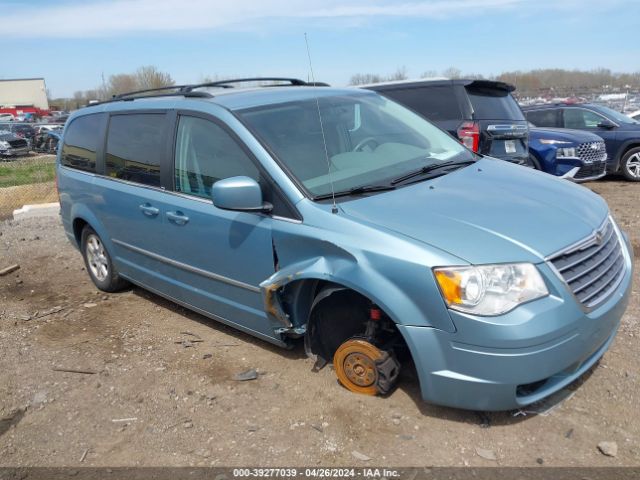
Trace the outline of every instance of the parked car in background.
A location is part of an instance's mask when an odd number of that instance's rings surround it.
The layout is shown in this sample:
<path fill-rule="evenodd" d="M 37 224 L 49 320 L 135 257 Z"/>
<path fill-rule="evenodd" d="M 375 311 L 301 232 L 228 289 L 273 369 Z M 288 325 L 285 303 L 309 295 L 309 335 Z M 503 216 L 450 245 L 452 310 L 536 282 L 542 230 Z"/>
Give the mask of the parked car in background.
<path fill-rule="evenodd" d="M 303 336 L 307 354 L 333 364 L 339 382 L 354 393 L 389 393 L 398 377 L 403 356 L 412 357 L 425 401 L 472 410 L 507 410 L 533 403 L 567 386 L 591 368 L 611 345 L 632 292 L 633 248 L 613 218 L 604 199 L 589 190 L 513 164 L 477 154 L 408 108 L 368 90 L 313 87 L 293 78 L 289 87 L 231 88 L 232 80 L 159 91 L 157 96 L 129 94 L 74 112 L 67 123 L 56 164 L 62 224 L 67 237 L 82 253 L 88 274 L 98 289 L 113 292 L 131 282 L 214 319 L 286 348 Z M 498 137 L 488 149 L 498 149 L 522 137 Z M 480 130 L 493 125 L 521 125 L 474 120 Z"/>
<path fill-rule="evenodd" d="M 29 143 L 26 139 L 19 137 L 13 133 L 5 130 L 2 130 L 0 125 L 0 157 L 5 159 L 12 157 L 28 154 L 30 149 Z"/>
<path fill-rule="evenodd" d="M 36 133 L 36 131 L 31 124 L 27 124 L 15 122 L 0 124 L 0 129 L 2 130 L 9 131 L 14 134 L 21 138 L 25 138 L 31 143 Z"/>
<path fill-rule="evenodd" d="M 534 167 L 547 173 L 578 182 L 599 179 L 606 175 L 607 155 L 604 140 L 593 133 L 578 130 L 547 128 L 539 128 L 531 125 L 529 131 L 529 154 Z"/>
<path fill-rule="evenodd" d="M 15 120 L 15 116 L 13 114 L 9 113 L 0 113 L 0 122 L 11 122 Z"/>
<path fill-rule="evenodd" d="M 640 121 L 640 110 L 636 110 L 627 114 L 626 115 L 630 117 L 632 119 L 638 121 Z"/>
<path fill-rule="evenodd" d="M 522 107 L 529 122 L 539 127 L 551 127 L 583 130 L 599 135 L 605 142 L 608 157 L 607 164 L 607 171 L 611 173 L 620 172 L 629 180 L 640 181 L 640 122 L 607 107 L 594 104 L 543 104 L 539 105 Z"/>
<path fill-rule="evenodd" d="M 528 129 L 527 123 L 517 103 L 510 93 L 516 88 L 506 83 L 486 80 L 413 80 L 389 82 L 367 85 L 362 87 L 375 91 L 408 107 L 436 124 L 458 139 L 472 151 L 522 165 L 528 165 L 530 160 L 527 149 Z"/>
<path fill-rule="evenodd" d="M 63 126 L 56 126 L 56 128 L 41 128 L 34 138 L 32 147 L 34 151 L 44 153 L 49 153 L 51 154 L 56 153 L 63 131 Z"/>

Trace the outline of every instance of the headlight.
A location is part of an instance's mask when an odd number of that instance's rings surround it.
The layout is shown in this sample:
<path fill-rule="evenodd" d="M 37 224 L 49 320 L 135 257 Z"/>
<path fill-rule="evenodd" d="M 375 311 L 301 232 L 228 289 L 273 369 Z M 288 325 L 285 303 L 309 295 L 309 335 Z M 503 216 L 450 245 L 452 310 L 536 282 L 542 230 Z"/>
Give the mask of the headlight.
<path fill-rule="evenodd" d="M 486 316 L 491 316 L 503 314 L 526 302 L 545 296 L 549 293 L 543 280 L 536 267 L 529 263 L 520 263 L 516 264 L 505 264 L 463 267 L 451 267 L 435 268 L 434 273 L 443 296 L 449 308 L 463 312 Z"/>
<path fill-rule="evenodd" d="M 552 139 L 542 139 L 541 138 L 540 143 L 544 144 L 555 145 L 565 144 L 569 144 L 572 142 Z"/>
<path fill-rule="evenodd" d="M 573 147 L 569 147 L 571 148 L 558 148 L 556 154 L 556 158 L 562 158 L 573 157 L 573 158 L 577 157 L 576 153 L 576 149 Z"/>

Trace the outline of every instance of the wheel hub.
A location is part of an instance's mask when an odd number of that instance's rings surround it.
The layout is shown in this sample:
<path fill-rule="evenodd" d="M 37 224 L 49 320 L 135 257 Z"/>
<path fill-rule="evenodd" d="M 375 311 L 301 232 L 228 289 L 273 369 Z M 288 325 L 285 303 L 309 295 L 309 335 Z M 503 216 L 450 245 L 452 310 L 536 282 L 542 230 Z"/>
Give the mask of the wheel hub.
<path fill-rule="evenodd" d="M 383 358 L 383 352 L 372 344 L 362 339 L 350 339 L 345 342 L 339 347 L 334 356 L 334 368 L 340 383 L 351 391 L 364 394 L 372 395 L 376 395 L 378 392 L 377 382 L 379 377 L 376 362 Z"/>

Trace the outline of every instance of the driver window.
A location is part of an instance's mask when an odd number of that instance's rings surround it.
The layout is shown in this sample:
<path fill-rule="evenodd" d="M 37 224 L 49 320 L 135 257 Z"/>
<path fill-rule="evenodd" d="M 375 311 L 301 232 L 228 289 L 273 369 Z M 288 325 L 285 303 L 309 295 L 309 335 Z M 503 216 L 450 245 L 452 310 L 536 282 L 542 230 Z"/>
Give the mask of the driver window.
<path fill-rule="evenodd" d="M 196 117 L 180 116 L 176 142 L 175 159 L 175 191 L 208 198 L 211 194 L 211 187 L 216 181 L 226 178 L 237 176 L 247 176 L 259 181 L 260 177 L 257 167 L 231 136 L 217 124 L 211 121 Z"/>
<path fill-rule="evenodd" d="M 564 124 L 565 128 L 575 128 L 579 129 L 588 128 L 596 128 L 605 118 L 591 111 L 577 108 L 564 110 Z"/>

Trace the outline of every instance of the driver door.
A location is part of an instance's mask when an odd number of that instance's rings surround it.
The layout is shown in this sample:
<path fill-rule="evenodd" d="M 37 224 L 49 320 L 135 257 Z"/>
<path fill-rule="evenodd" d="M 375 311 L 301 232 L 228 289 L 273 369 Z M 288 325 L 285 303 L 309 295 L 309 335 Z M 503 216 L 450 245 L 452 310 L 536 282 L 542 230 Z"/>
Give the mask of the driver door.
<path fill-rule="evenodd" d="M 178 114 L 174 158 L 174 192 L 167 194 L 164 209 L 161 255 L 171 260 L 164 265 L 171 287 L 170 295 L 176 299 L 255 335 L 274 338 L 274 331 L 265 313 L 259 284 L 275 272 L 272 248 L 272 218 L 262 213 L 227 211 L 214 207 L 211 198 L 211 187 L 217 180 L 242 175 L 261 180 L 259 171 L 253 159 L 221 122 L 210 117 L 190 114 Z"/>

